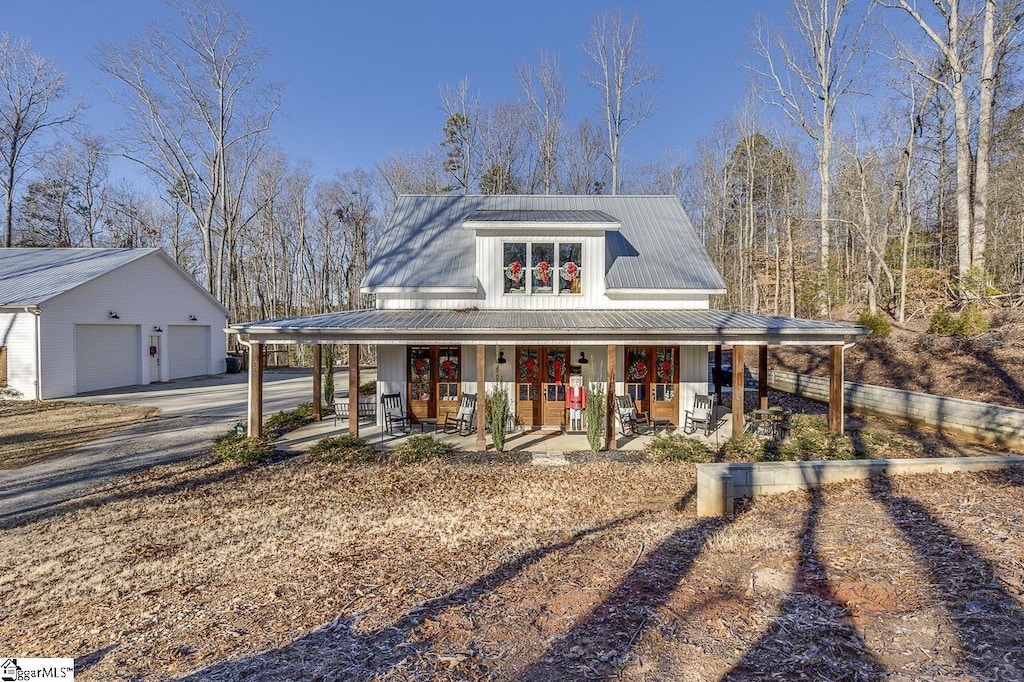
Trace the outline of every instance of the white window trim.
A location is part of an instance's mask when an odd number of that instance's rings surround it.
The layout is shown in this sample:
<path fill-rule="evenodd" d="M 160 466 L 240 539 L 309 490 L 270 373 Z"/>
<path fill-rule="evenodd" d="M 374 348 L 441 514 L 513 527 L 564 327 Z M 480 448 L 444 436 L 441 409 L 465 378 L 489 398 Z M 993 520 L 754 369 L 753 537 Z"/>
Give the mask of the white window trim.
<path fill-rule="evenodd" d="M 525 292 L 505 292 L 505 244 L 525 244 L 527 252 L 527 263 L 532 262 L 533 248 L 534 243 L 554 245 L 554 264 L 552 265 L 553 275 L 556 281 L 560 281 L 560 247 L 564 244 L 577 244 L 580 248 L 581 261 L 582 259 L 584 243 L 570 239 L 564 240 L 540 238 L 536 239 L 529 238 L 525 239 L 509 237 L 501 240 L 501 251 L 500 255 L 501 271 L 501 295 L 515 297 L 533 297 L 563 296 L 578 297 L 583 296 L 583 287 L 581 282 L 580 292 L 563 291 L 560 286 L 552 286 L 552 292 L 533 292 L 533 274 L 534 266 L 524 264 L 523 269 L 525 273 L 526 281 Z M 584 266 L 577 264 L 581 272 L 581 279 Z"/>

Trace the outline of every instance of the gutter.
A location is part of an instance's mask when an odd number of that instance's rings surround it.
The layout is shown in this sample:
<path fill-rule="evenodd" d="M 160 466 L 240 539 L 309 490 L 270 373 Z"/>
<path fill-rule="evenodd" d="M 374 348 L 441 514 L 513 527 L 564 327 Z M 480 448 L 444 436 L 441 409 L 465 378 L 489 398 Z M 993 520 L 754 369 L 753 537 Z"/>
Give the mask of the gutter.
<path fill-rule="evenodd" d="M 35 318 L 35 347 L 36 351 L 35 374 L 35 400 L 40 402 L 42 393 L 41 380 L 42 353 L 41 351 L 41 311 L 38 306 L 31 307 L 25 305 L 24 312 L 33 314 Z"/>

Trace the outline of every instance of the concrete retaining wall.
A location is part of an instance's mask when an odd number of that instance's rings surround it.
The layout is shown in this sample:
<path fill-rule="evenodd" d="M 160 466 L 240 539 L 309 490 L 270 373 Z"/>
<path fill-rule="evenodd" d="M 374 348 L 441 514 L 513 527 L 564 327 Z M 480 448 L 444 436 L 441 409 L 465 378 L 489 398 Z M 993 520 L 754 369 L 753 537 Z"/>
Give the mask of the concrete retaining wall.
<path fill-rule="evenodd" d="M 697 464 L 697 515 L 701 517 L 732 515 L 735 498 L 769 495 L 821 487 L 826 484 L 886 475 L 993 471 L 1007 468 L 1024 466 L 1024 457 L 982 456 L 984 457 L 824 461 Z"/>
<path fill-rule="evenodd" d="M 844 381 L 844 400 L 847 408 L 855 412 L 905 420 L 909 422 L 959 434 L 978 441 L 1024 450 L 1024 410 L 984 403 Z M 770 370 L 768 380 L 770 388 L 795 394 L 801 397 L 823 402 L 828 401 L 828 379 L 774 370 Z"/>

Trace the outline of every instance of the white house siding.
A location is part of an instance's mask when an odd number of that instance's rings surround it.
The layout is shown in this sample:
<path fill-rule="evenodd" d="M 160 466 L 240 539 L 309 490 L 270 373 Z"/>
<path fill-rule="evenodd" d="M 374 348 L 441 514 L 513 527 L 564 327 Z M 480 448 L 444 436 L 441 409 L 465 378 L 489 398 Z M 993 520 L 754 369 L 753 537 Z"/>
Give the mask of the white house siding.
<path fill-rule="evenodd" d="M 377 308 L 392 310 L 462 310 L 471 308 L 511 310 L 549 310 L 553 309 L 574 310 L 702 310 L 710 308 L 708 295 L 677 295 L 670 298 L 659 298 L 646 294 L 637 294 L 635 298 L 610 298 L 605 296 L 596 304 L 588 304 L 583 295 L 573 296 L 553 296 L 503 295 L 498 305 L 492 305 L 483 299 L 471 298 L 422 298 L 411 295 L 400 296 L 377 293 Z"/>
<path fill-rule="evenodd" d="M 708 393 L 708 349 L 706 345 L 695 345 L 679 347 L 680 367 L 680 411 L 678 423 L 680 426 L 684 425 L 685 412 L 692 409 L 695 395 Z"/>
<path fill-rule="evenodd" d="M 377 401 L 379 405 L 381 395 L 392 393 L 400 393 L 404 404 L 407 398 L 407 380 L 405 368 L 406 354 L 406 345 L 377 345 L 378 362 L 377 377 Z M 377 414 L 378 425 L 383 425 L 383 418 L 382 411 L 378 409 Z"/>
<path fill-rule="evenodd" d="M 166 331 L 158 333 L 163 337 L 171 324 L 211 326 L 208 351 L 209 373 L 223 373 L 226 341 L 222 328 L 227 324 L 223 310 L 185 279 L 177 269 L 165 261 L 158 253 L 154 253 L 69 291 L 41 305 L 42 366 L 42 398 L 53 398 L 73 395 L 79 392 L 76 382 L 74 324 L 134 324 L 140 327 L 139 350 L 141 357 L 148 358 L 149 337 L 156 326 Z M 167 362 L 160 362 L 162 377 L 150 376 L 150 362 L 141 362 L 139 381 L 144 384 L 169 379 Z M 111 310 L 119 315 L 117 320 L 109 318 Z M 166 352 L 166 340 L 161 346 L 161 351 Z M 194 322 L 189 319 L 190 314 L 198 318 Z"/>
<path fill-rule="evenodd" d="M 8 385 L 19 392 L 26 399 L 36 398 L 36 361 L 37 357 L 36 338 L 36 317 L 32 312 L 24 311 L 0 312 L 0 346 L 7 346 L 7 361 Z"/>

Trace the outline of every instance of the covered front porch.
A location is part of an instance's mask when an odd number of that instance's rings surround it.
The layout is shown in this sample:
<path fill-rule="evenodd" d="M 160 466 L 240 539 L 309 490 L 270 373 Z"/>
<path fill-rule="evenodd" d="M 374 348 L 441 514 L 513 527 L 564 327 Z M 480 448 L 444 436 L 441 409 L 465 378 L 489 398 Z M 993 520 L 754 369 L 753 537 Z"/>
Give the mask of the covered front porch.
<path fill-rule="evenodd" d="M 312 343 L 314 368 L 311 390 L 314 420 L 334 410 L 320 401 L 320 344 L 347 344 L 350 357 L 358 357 L 359 344 L 376 344 L 380 358 L 376 402 L 386 393 L 397 393 L 412 413 L 412 377 L 407 372 L 412 348 L 458 348 L 461 373 L 456 380 L 459 393 L 473 393 L 482 398 L 503 382 L 511 396 L 522 396 L 518 360 L 510 365 L 507 355 L 522 358 L 521 348 L 562 348 L 561 361 L 588 358 L 589 372 L 585 374 L 588 387 L 602 386 L 606 401 L 605 441 L 609 449 L 622 449 L 626 443 L 619 433 L 615 396 L 630 394 L 637 362 L 629 349 L 670 349 L 680 366 L 662 386 L 675 395 L 677 415 L 666 422 L 680 428 L 696 394 L 716 393 L 720 401 L 727 396 L 728 435 L 735 437 L 744 433 L 745 367 L 757 367 L 758 406 L 768 408 L 767 361 L 769 345 L 829 345 L 831 391 L 827 417 L 830 430 L 840 432 L 844 429 L 842 395 L 843 355 L 846 344 L 867 331 L 856 325 L 707 310 L 661 311 L 524 311 L 360 310 L 235 325 L 230 328 L 250 348 L 248 433 L 262 432 L 262 363 L 257 361 L 266 343 Z M 485 409 L 476 410 L 476 433 L 459 441 L 461 449 L 487 450 Z M 582 437 L 582 450 L 587 448 L 585 435 L 562 434 L 563 429 L 524 429 L 520 437 L 543 447 L 544 439 Z M 349 419 L 348 433 L 365 437 L 379 434 L 383 424 L 378 409 L 377 421 L 371 428 Z M 349 414 L 358 414 L 359 373 L 349 373 Z M 720 358 L 722 347 L 732 347 L 731 372 L 724 374 Z M 713 370 L 708 377 L 708 348 L 715 348 Z M 429 431 L 433 423 L 412 424 L 412 429 Z M 551 423 L 519 419 L 522 426 Z M 564 368 L 558 368 L 557 383 L 565 376 Z M 720 420 L 716 435 L 720 438 L 723 424 Z"/>

